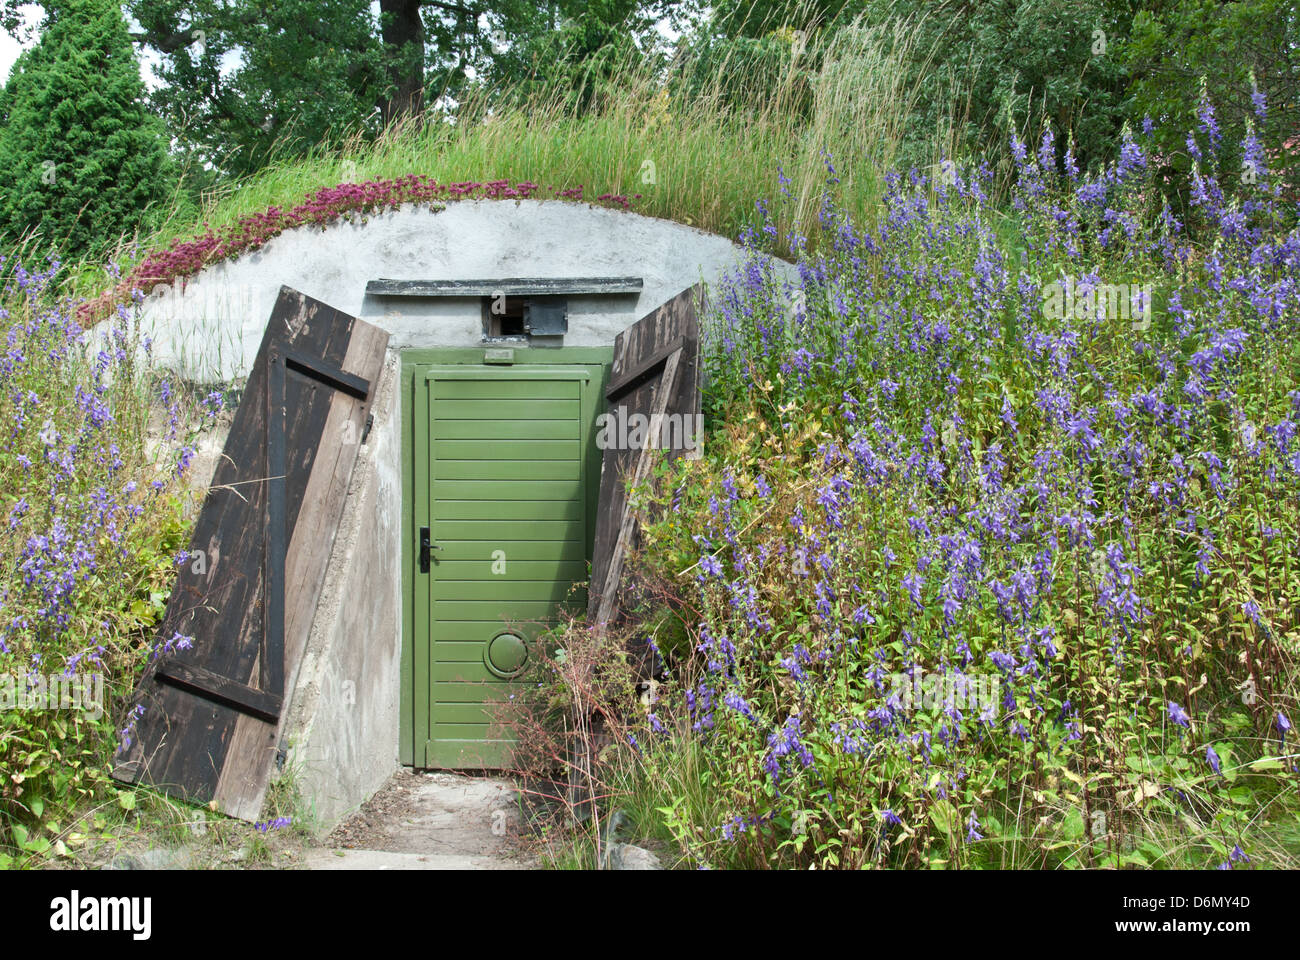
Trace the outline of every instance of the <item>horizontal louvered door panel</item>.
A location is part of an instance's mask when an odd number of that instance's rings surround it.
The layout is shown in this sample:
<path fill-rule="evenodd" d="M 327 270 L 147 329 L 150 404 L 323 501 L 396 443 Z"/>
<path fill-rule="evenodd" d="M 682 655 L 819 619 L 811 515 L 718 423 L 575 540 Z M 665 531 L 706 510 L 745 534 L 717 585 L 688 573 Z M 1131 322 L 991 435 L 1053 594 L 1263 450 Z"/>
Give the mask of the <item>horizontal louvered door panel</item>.
<path fill-rule="evenodd" d="M 524 461 L 523 468 L 527 469 L 530 460 L 577 462 L 583 450 L 577 440 L 537 439 L 439 439 L 434 441 L 434 455 L 438 458 Z"/>
<path fill-rule="evenodd" d="M 514 626 L 523 621 L 550 621 L 558 611 L 556 601 L 501 600 L 483 601 L 479 600 L 435 599 L 436 623 L 445 623 L 454 621 L 483 622 L 504 626 Z"/>
<path fill-rule="evenodd" d="M 476 563 L 490 572 L 494 552 L 501 549 L 510 560 L 531 561 L 586 561 L 585 544 L 579 539 L 557 541 L 553 540 L 533 540 L 488 539 L 484 540 L 438 540 L 437 559 L 439 563 L 446 561 L 464 561 Z"/>
<path fill-rule="evenodd" d="M 443 459 L 439 461 L 441 481 L 464 480 L 495 480 L 514 481 L 525 473 L 537 480 L 577 480 L 581 478 L 581 461 L 575 460 L 520 461 L 516 460 L 471 460 Z"/>
<path fill-rule="evenodd" d="M 525 579 L 543 581 L 561 580 L 573 582 L 583 580 L 588 569 L 584 560 L 569 561 L 556 559 L 552 560 L 511 560 L 509 566 L 514 574 Z M 438 565 L 442 575 L 452 581 L 489 581 L 498 576 L 491 571 L 491 564 L 482 562 L 441 560 Z"/>
<path fill-rule="evenodd" d="M 555 542 L 569 540 L 580 540 L 583 534 L 579 524 L 565 521 L 537 521 L 524 524 L 515 521 L 499 520 L 434 520 L 433 525 L 434 539 L 441 543 L 444 539 L 465 540 L 475 540 L 492 543 L 508 538 L 523 539 L 546 542 Z"/>
<path fill-rule="evenodd" d="M 539 378 L 535 381 L 503 380 L 488 381 L 468 379 L 446 379 L 435 373 L 431 378 L 431 396 L 434 402 L 445 400 L 487 400 L 495 402 L 508 399 L 525 401 L 529 405 L 541 400 L 559 400 L 578 401 L 580 394 L 579 382 L 548 378 Z"/>
<path fill-rule="evenodd" d="M 562 420 L 577 420 L 580 415 L 580 402 L 576 399 L 550 399 L 544 398 L 508 399 L 443 399 L 439 401 L 439 417 L 450 421 L 463 420 Z"/>
<path fill-rule="evenodd" d="M 571 479 L 556 480 L 535 478 L 524 480 L 511 479 L 493 480 L 434 480 L 433 496 L 440 501 L 473 500 L 536 501 L 570 501 L 582 494 L 581 478 L 576 476 Z M 528 465 L 530 470 L 538 465 L 533 463 Z"/>
<path fill-rule="evenodd" d="M 462 572 L 456 569 L 442 570 L 440 564 L 439 577 L 433 581 L 432 595 L 435 602 L 446 600 L 460 601 L 509 602 L 539 602 L 560 603 L 565 601 L 570 589 L 568 585 L 553 579 L 524 579 L 519 571 L 509 578 L 509 601 L 502 601 L 503 587 L 500 575 L 494 580 L 472 579 L 463 580 L 444 579 L 450 576 L 457 576 Z"/>
<path fill-rule="evenodd" d="M 583 519 L 583 503 L 575 498 L 564 500 L 520 500 L 483 498 L 471 500 L 440 500 L 441 513 L 444 520 L 510 520 L 541 521 L 571 525 L 574 530 L 579 529 Z M 568 532 L 562 527 L 560 532 Z"/>
<path fill-rule="evenodd" d="M 416 585 L 421 594 L 416 609 L 427 608 L 428 650 L 415 665 L 417 727 L 425 728 L 424 763 L 429 767 L 474 768 L 501 766 L 508 760 L 512 735 L 503 708 L 520 689 L 510 669 L 516 662 L 499 651 L 515 649 L 512 634 L 525 647 L 562 612 L 579 612 L 586 604 L 586 591 L 574 586 L 586 579 L 591 527 L 593 424 L 603 376 L 603 367 L 538 364 L 503 368 L 467 366 L 434 367 L 415 379 L 423 382 L 423 421 L 417 425 L 425 450 L 423 470 L 417 461 L 416 485 L 428 508 L 419 524 L 428 526 L 433 547 L 429 573 Z"/>
<path fill-rule="evenodd" d="M 574 426 L 578 418 L 549 420 L 507 419 L 438 419 L 436 435 L 440 440 L 456 440 L 574 440 Z"/>

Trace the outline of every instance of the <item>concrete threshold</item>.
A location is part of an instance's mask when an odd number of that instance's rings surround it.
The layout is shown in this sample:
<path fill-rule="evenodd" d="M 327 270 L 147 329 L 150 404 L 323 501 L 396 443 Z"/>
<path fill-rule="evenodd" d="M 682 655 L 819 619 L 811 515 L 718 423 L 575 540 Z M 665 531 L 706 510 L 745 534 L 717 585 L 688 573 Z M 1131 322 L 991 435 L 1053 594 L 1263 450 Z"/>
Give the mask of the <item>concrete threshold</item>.
<path fill-rule="evenodd" d="M 424 854 L 369 850 L 317 850 L 307 855 L 303 868 L 315 870 L 518 870 L 531 869 L 529 864 L 492 857 L 454 854 Z"/>

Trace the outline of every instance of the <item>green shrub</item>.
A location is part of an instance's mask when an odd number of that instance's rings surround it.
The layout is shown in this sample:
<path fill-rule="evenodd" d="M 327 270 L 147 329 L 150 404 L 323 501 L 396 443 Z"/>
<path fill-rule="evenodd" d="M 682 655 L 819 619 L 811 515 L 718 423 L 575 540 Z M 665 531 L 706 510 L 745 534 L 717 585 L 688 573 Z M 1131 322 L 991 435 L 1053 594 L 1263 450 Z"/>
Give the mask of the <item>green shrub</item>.
<path fill-rule="evenodd" d="M 169 195 L 170 169 L 162 127 L 143 104 L 144 88 L 119 5 L 105 0 L 62 0 L 45 4 L 47 18 L 38 44 L 19 56 L 0 95 L 0 244 L 10 246 L 33 233 L 42 254 L 53 248 L 64 256 L 100 256 L 145 222 L 150 208 Z"/>

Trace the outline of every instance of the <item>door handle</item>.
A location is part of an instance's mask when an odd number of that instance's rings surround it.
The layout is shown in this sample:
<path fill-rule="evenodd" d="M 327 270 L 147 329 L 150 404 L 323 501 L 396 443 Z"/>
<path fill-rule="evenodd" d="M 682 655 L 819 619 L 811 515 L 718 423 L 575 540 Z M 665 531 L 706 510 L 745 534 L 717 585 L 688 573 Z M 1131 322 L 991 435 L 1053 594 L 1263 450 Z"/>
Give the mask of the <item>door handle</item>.
<path fill-rule="evenodd" d="M 431 532 L 429 527 L 421 527 L 419 533 L 419 554 L 418 559 L 420 572 L 425 573 L 430 572 L 431 551 L 441 549 L 441 546 L 431 543 Z"/>

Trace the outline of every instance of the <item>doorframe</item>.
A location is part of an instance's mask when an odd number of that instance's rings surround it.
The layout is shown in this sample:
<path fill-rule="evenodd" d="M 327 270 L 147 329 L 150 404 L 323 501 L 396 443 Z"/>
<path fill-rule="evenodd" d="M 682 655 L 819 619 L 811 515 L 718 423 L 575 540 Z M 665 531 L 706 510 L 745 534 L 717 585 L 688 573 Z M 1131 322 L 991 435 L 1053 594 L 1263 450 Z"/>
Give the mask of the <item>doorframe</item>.
<path fill-rule="evenodd" d="M 415 396 L 416 372 L 430 366 L 472 365 L 501 369 L 507 366 L 561 365 L 600 365 L 599 377 L 593 381 L 597 399 L 597 417 L 605 411 L 605 391 L 613 358 L 613 347 L 513 347 L 513 361 L 508 364 L 488 358 L 502 351 L 494 346 L 473 348 L 418 348 L 399 351 L 401 373 L 399 378 L 402 486 L 401 491 L 401 573 L 402 595 L 399 715 L 399 760 L 402 765 L 417 768 L 424 762 L 424 744 L 415 744 L 414 650 L 414 594 L 416 579 L 414 462 L 415 446 Z M 595 497 L 599 490 L 601 459 L 598 452 L 589 456 L 589 463 L 594 465 L 594 474 L 587 496 Z"/>

